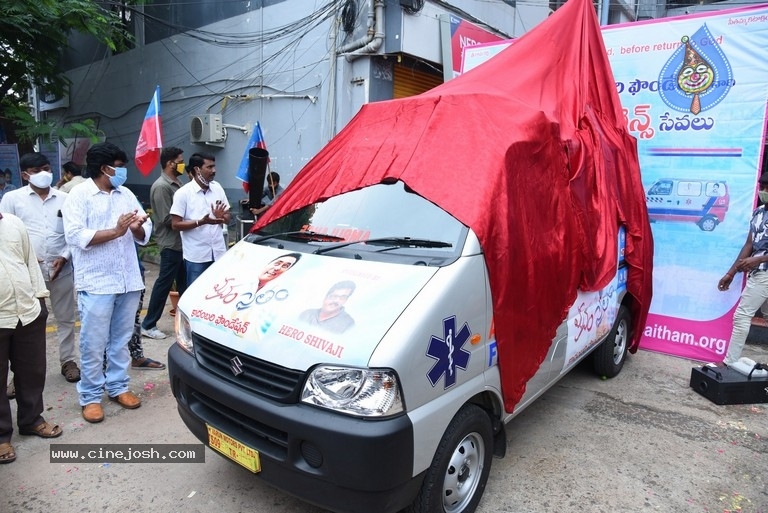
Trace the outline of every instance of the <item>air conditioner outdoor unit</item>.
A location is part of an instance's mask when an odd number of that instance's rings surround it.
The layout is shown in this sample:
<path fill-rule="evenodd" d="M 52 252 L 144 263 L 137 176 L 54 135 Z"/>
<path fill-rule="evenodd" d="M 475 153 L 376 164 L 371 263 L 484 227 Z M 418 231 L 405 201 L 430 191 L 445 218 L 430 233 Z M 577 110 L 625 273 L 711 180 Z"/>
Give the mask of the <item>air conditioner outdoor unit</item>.
<path fill-rule="evenodd" d="M 225 139 L 225 133 L 222 124 L 222 116 L 219 114 L 204 114 L 200 115 L 192 116 L 190 124 L 190 142 L 195 143 L 222 143 Z"/>

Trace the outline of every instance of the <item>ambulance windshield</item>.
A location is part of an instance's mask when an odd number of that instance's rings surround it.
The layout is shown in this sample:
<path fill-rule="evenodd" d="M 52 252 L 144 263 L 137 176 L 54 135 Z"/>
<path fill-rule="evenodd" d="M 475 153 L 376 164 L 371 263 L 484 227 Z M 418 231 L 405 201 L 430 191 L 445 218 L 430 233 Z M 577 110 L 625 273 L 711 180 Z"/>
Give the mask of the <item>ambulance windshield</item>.
<path fill-rule="evenodd" d="M 410 190 L 400 181 L 390 184 L 379 184 L 343 194 L 298 210 L 272 222 L 248 237 L 251 242 L 284 240 L 322 246 L 319 250 L 315 247 L 306 250 L 325 254 L 335 246 L 339 248 L 353 248 L 355 252 L 419 253 L 429 252 L 439 254 L 444 257 L 458 256 L 462 248 L 468 229 L 450 214 Z"/>

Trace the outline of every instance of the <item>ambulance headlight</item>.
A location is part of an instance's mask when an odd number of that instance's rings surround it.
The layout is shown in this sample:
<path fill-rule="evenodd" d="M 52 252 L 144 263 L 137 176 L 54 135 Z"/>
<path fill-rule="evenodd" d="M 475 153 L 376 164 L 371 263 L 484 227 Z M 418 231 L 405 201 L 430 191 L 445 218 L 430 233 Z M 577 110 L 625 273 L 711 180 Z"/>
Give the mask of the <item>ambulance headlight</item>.
<path fill-rule="evenodd" d="M 311 371 L 304 385 L 301 398 L 302 402 L 333 410 L 342 413 L 364 417 L 387 417 L 402 413 L 404 409 L 399 382 L 395 371 L 386 369 L 364 369 L 322 365 Z"/>
<path fill-rule="evenodd" d="M 194 345 L 193 343 L 191 326 L 188 318 L 178 307 L 175 318 L 175 324 L 176 340 L 177 344 L 190 354 L 194 354 Z"/>

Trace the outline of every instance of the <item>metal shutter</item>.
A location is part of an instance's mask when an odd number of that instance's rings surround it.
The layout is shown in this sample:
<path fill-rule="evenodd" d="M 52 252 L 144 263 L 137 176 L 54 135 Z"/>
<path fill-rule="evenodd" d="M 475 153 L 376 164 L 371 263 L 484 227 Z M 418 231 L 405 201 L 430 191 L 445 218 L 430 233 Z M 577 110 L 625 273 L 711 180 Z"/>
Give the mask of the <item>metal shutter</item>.
<path fill-rule="evenodd" d="M 394 68 L 394 79 L 393 98 L 396 99 L 416 95 L 425 92 L 430 89 L 443 83 L 443 76 L 430 74 L 413 68 L 402 63 L 395 63 Z"/>

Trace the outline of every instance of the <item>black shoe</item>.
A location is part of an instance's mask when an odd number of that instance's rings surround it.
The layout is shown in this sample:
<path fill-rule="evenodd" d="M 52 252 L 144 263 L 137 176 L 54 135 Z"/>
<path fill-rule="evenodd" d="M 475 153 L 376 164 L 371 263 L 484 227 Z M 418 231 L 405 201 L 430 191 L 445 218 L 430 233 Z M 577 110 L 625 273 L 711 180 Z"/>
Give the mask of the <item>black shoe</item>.
<path fill-rule="evenodd" d="M 72 383 L 80 381 L 80 371 L 77 365 L 74 361 L 68 361 L 61 365 L 61 374 L 65 377 L 66 381 Z"/>

